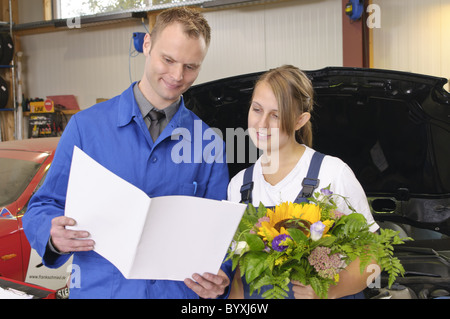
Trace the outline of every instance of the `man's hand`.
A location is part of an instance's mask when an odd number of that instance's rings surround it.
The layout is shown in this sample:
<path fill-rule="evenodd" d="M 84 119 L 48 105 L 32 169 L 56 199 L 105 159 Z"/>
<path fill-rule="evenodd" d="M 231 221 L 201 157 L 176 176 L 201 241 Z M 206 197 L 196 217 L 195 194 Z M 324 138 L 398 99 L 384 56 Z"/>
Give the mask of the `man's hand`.
<path fill-rule="evenodd" d="M 64 227 L 69 226 L 74 226 L 76 223 L 74 219 L 64 216 L 53 218 L 50 232 L 52 245 L 61 253 L 67 253 L 79 251 L 89 251 L 94 249 L 94 241 L 90 239 L 86 239 L 91 235 L 86 231 L 81 231 L 69 230 Z"/>
<path fill-rule="evenodd" d="M 185 284 L 202 298 L 207 299 L 211 298 L 212 299 L 216 298 L 221 295 L 225 293 L 225 289 L 230 285 L 230 281 L 227 275 L 220 269 L 218 275 L 215 275 L 210 273 L 206 273 L 202 276 L 198 274 L 194 274 L 191 279 L 185 279 Z"/>

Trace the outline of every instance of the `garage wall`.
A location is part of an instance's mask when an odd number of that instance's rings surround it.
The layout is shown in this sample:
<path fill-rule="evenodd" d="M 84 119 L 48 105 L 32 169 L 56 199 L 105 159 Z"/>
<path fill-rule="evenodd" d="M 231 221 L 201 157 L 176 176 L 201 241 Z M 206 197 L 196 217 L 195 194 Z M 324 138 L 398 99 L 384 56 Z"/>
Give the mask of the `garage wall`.
<path fill-rule="evenodd" d="M 381 28 L 373 30 L 373 67 L 420 73 L 450 78 L 450 0 L 372 0 L 380 6 L 381 18 Z"/>
<path fill-rule="evenodd" d="M 213 32 L 211 47 L 198 80 L 203 81 L 239 74 L 264 70 L 286 64 L 293 64 L 303 69 L 316 69 L 331 65 L 336 66 L 342 66 L 343 61 L 342 44 L 342 23 L 341 0 L 298 0 L 289 2 L 260 6 L 246 7 L 242 9 L 216 11 L 207 13 L 207 18 L 211 25 Z"/>
<path fill-rule="evenodd" d="M 131 71 L 133 80 L 137 80 L 137 68 L 142 69 L 144 60 L 142 55 L 129 59 L 130 41 L 133 32 L 140 31 L 145 31 L 142 24 L 136 23 L 126 26 L 106 26 L 25 36 L 20 37 L 20 41 L 24 57 L 23 67 L 24 93 L 30 97 L 44 97 L 50 95 L 72 94 L 76 96 L 81 109 L 93 105 L 97 98 L 110 98 L 122 92 L 130 83 L 129 68 Z"/>
<path fill-rule="evenodd" d="M 331 65 L 342 66 L 342 23 L 341 0 L 296 0 L 291 1 L 231 9 L 207 12 L 205 14 L 213 30 L 211 45 L 197 82 L 200 83 L 228 76 L 264 70 L 287 63 L 296 65 L 303 69 L 316 69 Z M 128 25 L 113 25 L 97 28 L 77 29 L 43 34 L 22 36 L 20 40 L 24 56 L 24 79 L 25 91 L 29 97 L 41 97 L 58 94 L 75 94 L 82 109 L 93 105 L 97 98 L 109 98 L 121 93 L 133 81 L 140 79 L 145 58 L 141 55 L 130 58 L 130 40 L 133 32 L 146 30 L 139 22 Z"/>

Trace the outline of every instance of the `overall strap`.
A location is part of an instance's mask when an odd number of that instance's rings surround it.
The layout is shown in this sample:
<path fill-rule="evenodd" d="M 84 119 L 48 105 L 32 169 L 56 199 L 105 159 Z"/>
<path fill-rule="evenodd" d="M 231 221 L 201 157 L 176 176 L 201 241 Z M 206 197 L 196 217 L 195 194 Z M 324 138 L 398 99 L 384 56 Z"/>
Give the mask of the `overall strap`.
<path fill-rule="evenodd" d="M 302 182 L 303 187 L 296 199 L 294 203 L 308 202 L 307 198 L 312 197 L 314 190 L 318 187 L 319 183 L 318 175 L 320 170 L 321 164 L 325 155 L 316 151 L 313 155 L 309 168 L 307 175 Z"/>
<path fill-rule="evenodd" d="M 313 155 L 308 171 L 307 176 L 303 179 L 302 184 L 303 187 L 299 194 L 294 202 L 296 203 L 307 202 L 307 198 L 312 197 L 314 190 L 319 186 L 319 179 L 317 178 L 319 173 L 322 161 L 325 155 L 316 151 Z M 247 204 L 252 203 L 253 178 L 253 174 L 254 164 L 245 170 L 244 175 L 243 184 L 240 189 L 241 195 L 241 203 Z"/>
<path fill-rule="evenodd" d="M 241 194 L 241 203 L 243 203 L 247 204 L 252 203 L 252 199 L 253 181 L 253 174 L 254 164 L 253 164 L 245 170 L 244 174 L 243 185 L 242 185 L 240 190 Z"/>

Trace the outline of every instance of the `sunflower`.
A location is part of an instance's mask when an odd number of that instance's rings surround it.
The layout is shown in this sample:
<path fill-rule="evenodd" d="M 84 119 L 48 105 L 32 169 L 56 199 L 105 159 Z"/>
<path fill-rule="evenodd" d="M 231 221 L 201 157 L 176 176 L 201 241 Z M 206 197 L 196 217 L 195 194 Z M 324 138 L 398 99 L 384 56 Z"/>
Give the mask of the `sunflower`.
<path fill-rule="evenodd" d="M 269 220 L 262 221 L 258 229 L 258 233 L 265 241 L 270 242 L 277 236 L 284 234 L 288 235 L 287 228 L 297 228 L 303 231 L 309 237 L 309 226 L 321 220 L 321 208 L 315 204 L 307 203 L 298 204 L 294 203 L 285 202 L 278 205 L 273 209 L 267 209 L 266 216 Z M 323 222 L 326 226 L 324 233 L 325 234 L 331 226 L 333 222 L 328 220 Z"/>
<path fill-rule="evenodd" d="M 289 235 L 285 227 L 280 227 L 282 228 L 276 229 L 273 225 L 272 226 L 270 221 L 265 223 L 265 221 L 261 223 L 261 227 L 258 228 L 258 234 L 262 237 L 264 241 L 268 242 L 272 242 L 274 238 L 282 234 Z"/>

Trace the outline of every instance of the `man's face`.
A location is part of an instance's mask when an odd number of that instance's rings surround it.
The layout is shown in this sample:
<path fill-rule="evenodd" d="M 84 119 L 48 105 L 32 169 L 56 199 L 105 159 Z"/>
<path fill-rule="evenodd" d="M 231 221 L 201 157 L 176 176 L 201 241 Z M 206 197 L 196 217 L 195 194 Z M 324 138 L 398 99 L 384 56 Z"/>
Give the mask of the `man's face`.
<path fill-rule="evenodd" d="M 163 109 L 179 99 L 180 96 L 191 86 L 198 76 L 202 62 L 207 52 L 207 46 L 203 37 L 197 38 L 188 37 L 184 32 L 180 24 L 176 23 L 166 27 L 153 42 L 148 33 L 144 40 L 143 50 L 146 58 L 144 74 L 140 84 L 140 88 L 146 98 L 158 109 Z"/>

